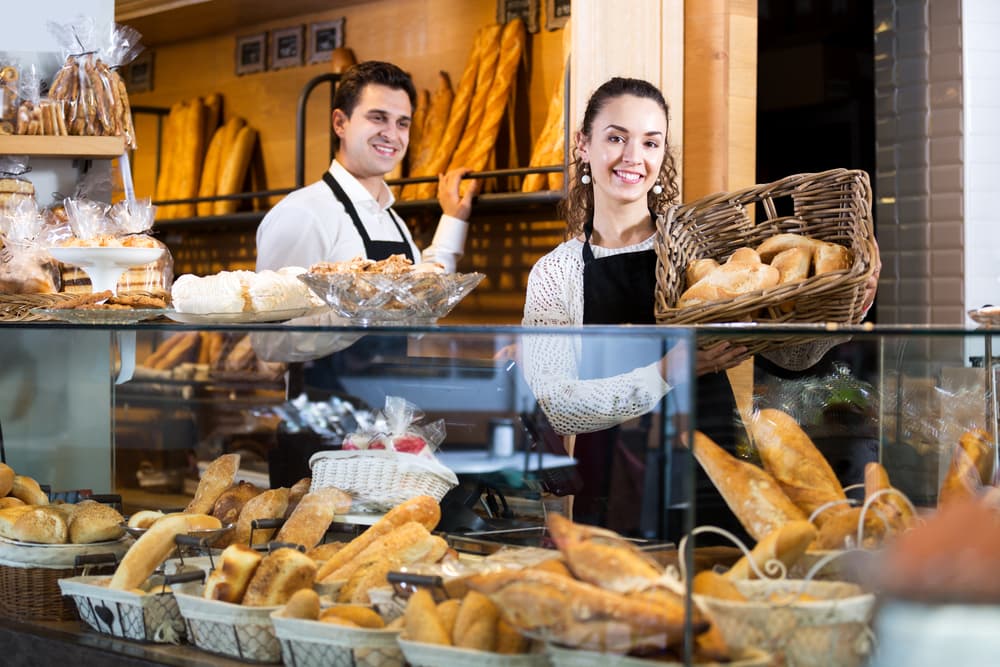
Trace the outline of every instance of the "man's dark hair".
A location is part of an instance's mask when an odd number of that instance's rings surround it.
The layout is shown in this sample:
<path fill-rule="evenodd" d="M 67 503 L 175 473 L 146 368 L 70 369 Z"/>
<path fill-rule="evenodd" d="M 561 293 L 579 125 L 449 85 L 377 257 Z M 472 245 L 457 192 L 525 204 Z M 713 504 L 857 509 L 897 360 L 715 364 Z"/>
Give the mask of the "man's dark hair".
<path fill-rule="evenodd" d="M 333 101 L 333 109 L 339 109 L 350 118 L 365 87 L 371 84 L 378 84 L 389 88 L 406 92 L 412 107 L 416 106 L 416 90 L 410 75 L 394 64 L 380 61 L 366 61 L 357 64 L 345 71 L 338 82 Z M 339 138 L 334 135 L 335 151 L 339 149 Z"/>

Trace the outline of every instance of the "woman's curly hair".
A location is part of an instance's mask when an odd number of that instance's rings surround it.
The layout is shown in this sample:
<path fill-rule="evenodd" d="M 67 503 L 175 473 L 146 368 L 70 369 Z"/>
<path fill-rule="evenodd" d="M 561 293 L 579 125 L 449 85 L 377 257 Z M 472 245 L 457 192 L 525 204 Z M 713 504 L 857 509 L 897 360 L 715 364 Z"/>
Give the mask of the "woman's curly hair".
<path fill-rule="evenodd" d="M 654 100 L 661 108 L 669 121 L 669 108 L 662 94 L 656 86 L 644 80 L 631 78 L 615 77 L 602 84 L 590 97 L 584 115 L 581 133 L 590 140 L 594 119 L 609 101 L 627 95 Z M 591 185 L 581 183 L 578 176 L 582 171 L 582 160 L 574 152 L 567 189 L 567 195 L 562 204 L 562 213 L 567 223 L 567 238 L 573 238 L 582 233 L 584 225 L 592 216 L 594 208 L 593 189 Z M 676 165 L 669 145 L 666 145 L 658 179 L 664 190 L 659 195 L 651 191 L 647 195 L 649 209 L 657 213 L 664 211 L 668 205 L 677 202 L 679 194 Z"/>

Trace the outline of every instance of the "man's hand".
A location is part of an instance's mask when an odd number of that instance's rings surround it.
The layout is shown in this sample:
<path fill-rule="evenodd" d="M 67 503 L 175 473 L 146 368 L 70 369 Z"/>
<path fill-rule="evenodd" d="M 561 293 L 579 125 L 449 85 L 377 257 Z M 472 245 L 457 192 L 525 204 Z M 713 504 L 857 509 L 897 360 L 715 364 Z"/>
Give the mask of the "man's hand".
<path fill-rule="evenodd" d="M 481 184 L 480 179 L 468 179 L 463 188 L 462 177 L 472 170 L 464 168 L 457 168 L 439 176 L 437 197 L 444 214 L 463 220 L 468 220 L 471 214 L 473 198 L 478 194 Z M 460 190 L 464 189 L 464 193 Z"/>

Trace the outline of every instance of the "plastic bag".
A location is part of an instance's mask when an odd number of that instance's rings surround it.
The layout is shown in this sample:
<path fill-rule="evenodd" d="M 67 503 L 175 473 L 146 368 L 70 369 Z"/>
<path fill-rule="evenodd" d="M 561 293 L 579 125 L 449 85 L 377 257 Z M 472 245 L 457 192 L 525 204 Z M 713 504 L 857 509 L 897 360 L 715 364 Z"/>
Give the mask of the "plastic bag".
<path fill-rule="evenodd" d="M 124 136 L 129 147 L 136 149 L 135 132 L 126 87 L 116 69 L 132 61 L 142 50 L 140 34 L 133 28 L 116 24 L 100 25 L 92 17 L 79 17 L 71 24 L 48 23 L 49 28 L 62 47 L 65 63 L 52 80 L 49 98 L 64 102 L 68 133 L 74 135 Z"/>
<path fill-rule="evenodd" d="M 18 68 L 12 64 L 8 64 L 0 69 L 0 134 L 14 135 L 17 121 L 18 103 L 18 84 L 20 76 Z"/>
<path fill-rule="evenodd" d="M 27 199 L 34 204 L 34 185 L 24 176 L 31 170 L 28 164 L 28 158 L 24 156 L 1 156 L 0 161 L 0 211 L 11 209 Z"/>
<path fill-rule="evenodd" d="M 52 293 L 59 292 L 60 278 L 57 263 L 47 254 L 47 247 L 41 239 L 44 222 L 33 200 L 24 200 L 0 213 L 0 236 L 3 240 L 3 247 L 0 251 L 0 293 L 23 294 Z"/>
<path fill-rule="evenodd" d="M 431 458 L 445 437 L 446 433 L 444 420 L 439 420 L 426 424 L 419 424 L 425 415 L 418 407 L 400 397 L 387 396 L 384 409 L 375 415 L 375 421 L 369 429 L 358 431 L 347 436 L 343 444 L 343 450 L 387 450 L 412 454 Z"/>

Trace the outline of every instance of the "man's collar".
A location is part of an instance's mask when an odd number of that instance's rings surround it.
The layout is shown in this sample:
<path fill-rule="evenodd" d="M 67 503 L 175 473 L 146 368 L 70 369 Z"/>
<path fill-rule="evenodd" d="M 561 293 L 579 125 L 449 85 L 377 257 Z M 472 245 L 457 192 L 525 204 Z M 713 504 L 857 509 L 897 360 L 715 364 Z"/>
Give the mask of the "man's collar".
<path fill-rule="evenodd" d="M 362 184 L 334 158 L 328 170 L 341 186 L 350 200 L 355 204 L 366 202 L 373 208 L 378 207 L 378 202 Z M 384 193 L 387 197 L 387 204 L 380 208 L 389 209 L 395 202 L 395 197 L 383 180 L 381 184 Z"/>

